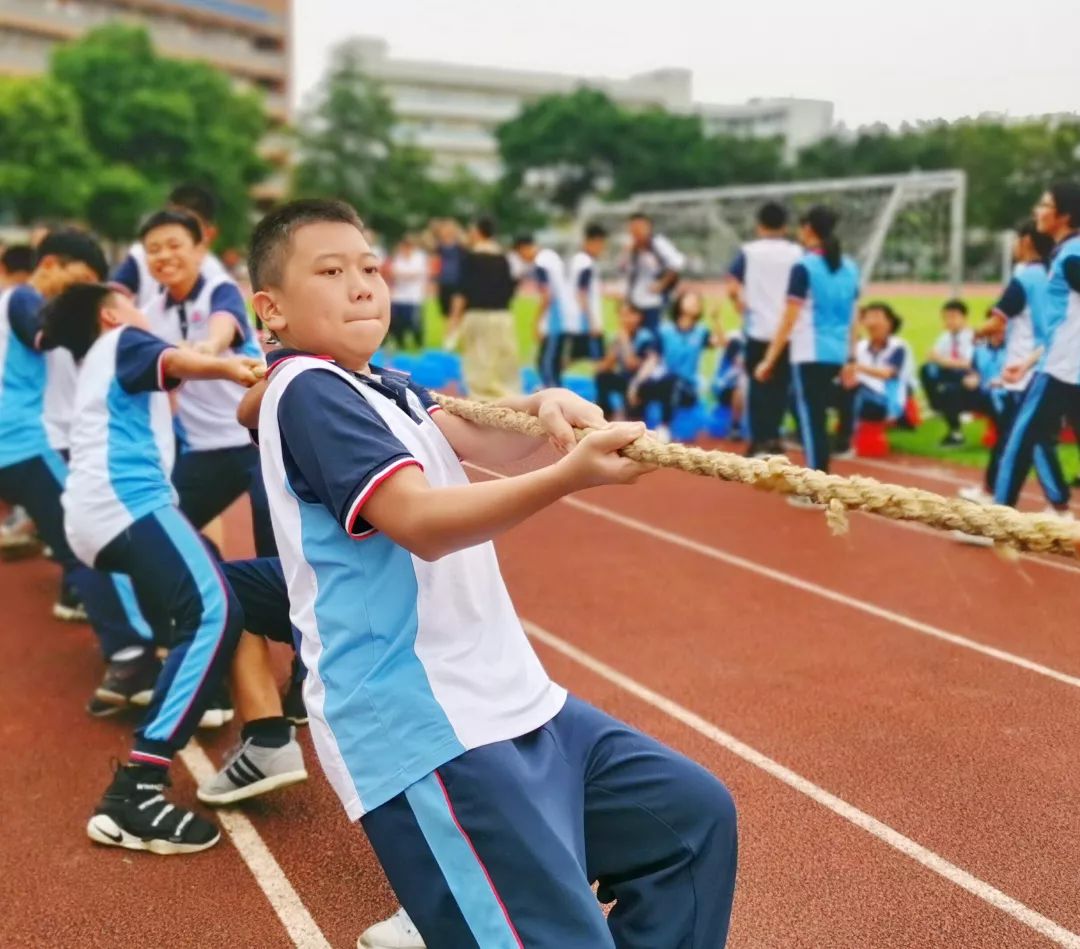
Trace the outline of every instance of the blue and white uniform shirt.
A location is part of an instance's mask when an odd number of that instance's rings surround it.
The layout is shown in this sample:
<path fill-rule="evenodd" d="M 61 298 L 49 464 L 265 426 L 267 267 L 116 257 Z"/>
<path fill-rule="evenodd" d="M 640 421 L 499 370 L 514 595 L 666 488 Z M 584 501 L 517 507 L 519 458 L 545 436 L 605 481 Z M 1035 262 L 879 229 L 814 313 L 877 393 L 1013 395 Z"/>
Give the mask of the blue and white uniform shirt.
<path fill-rule="evenodd" d="M 171 482 L 175 445 L 169 400 L 166 392 L 180 383 L 165 377 L 163 356 L 174 347 L 137 327 L 121 326 L 97 338 L 80 365 L 73 414 L 70 467 L 62 499 L 67 537 L 75 554 L 86 564 L 93 565 L 99 551 L 137 520 L 178 501 Z"/>
<path fill-rule="evenodd" d="M 549 306 L 541 321 L 541 331 L 544 335 L 553 336 L 564 334 L 579 334 L 587 331 L 587 326 L 568 283 L 566 269 L 562 258 L 553 250 L 545 248 L 538 251 L 532 266 L 532 275 L 537 284 L 549 292 Z"/>
<path fill-rule="evenodd" d="M 135 242 L 129 249 L 128 254 L 111 276 L 110 282 L 127 288 L 133 296 L 137 307 L 145 312 L 163 288 L 151 275 L 144 246 L 141 242 Z M 228 275 L 226 268 L 215 254 L 207 252 L 200 267 L 200 276 L 211 282 Z"/>
<path fill-rule="evenodd" d="M 1032 356 L 1037 348 L 1043 349 L 1043 362 L 1047 340 L 1046 311 L 1047 270 L 1042 263 L 1019 264 L 1001 297 L 995 305 L 994 311 L 1007 319 L 1004 362 L 1006 366 L 1023 364 Z M 1005 388 L 1010 391 L 1026 391 L 1035 370 L 1035 366 L 1019 382 L 1006 384 Z"/>
<path fill-rule="evenodd" d="M 667 371 L 676 375 L 695 390 L 698 386 L 700 361 L 704 350 L 711 345 L 712 333 L 708 326 L 699 321 L 688 330 L 681 330 L 675 323 L 665 322 L 661 327 L 662 352 Z"/>
<path fill-rule="evenodd" d="M 1055 250 L 1051 263 L 1046 291 L 1047 354 L 1042 370 L 1061 381 L 1074 385 L 1080 385 L 1080 233 L 1074 233 L 1059 244 Z"/>
<path fill-rule="evenodd" d="M 645 248 L 631 248 L 629 259 L 627 298 L 632 305 L 640 309 L 654 309 L 666 305 L 667 292 L 657 292 L 654 288 L 655 283 L 668 271 L 680 272 L 686 267 L 686 257 L 664 236 L 656 233 Z"/>
<path fill-rule="evenodd" d="M 46 381 L 46 362 L 37 347 L 41 324 L 42 295 L 28 285 L 18 285 L 0 292 L 0 467 L 13 465 L 42 454 L 49 448 L 43 416 Z"/>
<path fill-rule="evenodd" d="M 856 264 L 845 255 L 836 271 L 830 270 L 823 255 L 817 252 L 809 252 L 791 269 L 787 294 L 789 299 L 799 302 L 802 307 L 790 339 L 790 357 L 793 364 L 811 363 L 842 364 L 846 362 L 850 351 L 851 331 L 860 290 L 860 274 Z"/>
<path fill-rule="evenodd" d="M 197 343 L 208 339 L 211 316 L 224 312 L 234 319 L 236 328 L 232 352 L 260 359 L 262 352 L 255 339 L 240 290 L 230 278 L 222 277 L 214 281 L 200 277 L 188 297 L 180 301 L 173 300 L 167 291 L 160 292 L 146 311 L 153 331 L 167 342 L 178 344 L 184 342 Z M 185 447 L 192 451 L 205 451 L 249 445 L 249 434 L 237 421 L 236 412 L 245 390 L 238 384 L 225 380 L 199 380 L 189 382 L 178 395 L 177 420 Z"/>
<path fill-rule="evenodd" d="M 551 720 L 563 706 L 567 693 L 549 679 L 524 632 L 501 577 L 493 543 L 482 543 L 427 563 L 377 530 L 364 520 L 364 506 L 385 480 L 409 465 L 419 467 L 433 489 L 469 484 L 456 454 L 430 414 L 438 410 L 428 394 L 402 374 L 375 370 L 376 377 L 353 374 L 315 356 L 281 351 L 270 354 L 272 369 L 260 412 L 259 439 L 263 473 L 289 594 L 292 622 L 301 633 L 301 654 L 308 671 L 304 692 L 320 764 L 352 820 L 361 817 L 466 750 L 527 734 Z"/>
<path fill-rule="evenodd" d="M 741 284 L 743 305 L 743 333 L 746 338 L 767 343 L 774 339 L 781 322 L 785 308 L 791 270 L 803 257 L 803 250 L 797 243 L 783 238 L 762 238 L 745 244 L 730 266 L 728 275 Z"/>
<path fill-rule="evenodd" d="M 575 309 L 578 313 L 577 324 L 581 327 L 580 332 L 599 335 L 603 332 L 603 293 L 598 261 L 583 250 L 578 250 L 571 260 L 569 281 Z M 586 306 L 583 312 L 579 298 L 584 295 Z"/>

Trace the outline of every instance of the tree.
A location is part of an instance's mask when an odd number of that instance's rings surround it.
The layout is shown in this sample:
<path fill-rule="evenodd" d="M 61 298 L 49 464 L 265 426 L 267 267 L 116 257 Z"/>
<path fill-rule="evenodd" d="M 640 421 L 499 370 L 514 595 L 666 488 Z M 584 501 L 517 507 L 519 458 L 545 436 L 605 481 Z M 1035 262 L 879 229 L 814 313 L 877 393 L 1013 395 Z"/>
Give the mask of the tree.
<path fill-rule="evenodd" d="M 236 91 L 226 75 L 204 63 L 169 59 L 158 56 L 145 29 L 111 23 L 55 50 L 51 74 L 70 89 L 80 104 L 88 141 L 104 167 L 122 166 L 143 177 L 147 184 L 162 191 L 183 180 L 210 184 L 223 200 L 219 224 L 223 243 L 237 243 L 245 237 L 250 209 L 249 188 L 267 174 L 268 166 L 259 156 L 255 147 L 269 125 L 259 95 Z M 115 175 L 105 183 L 112 189 L 120 182 Z M 126 184 L 137 191 L 134 178 L 129 176 Z"/>
<path fill-rule="evenodd" d="M 154 187 L 140 174 L 129 166 L 117 165 L 102 169 L 94 178 L 85 207 L 85 216 L 90 226 L 104 238 L 118 242 L 129 239 L 137 232 L 139 220 L 149 209 L 161 203 L 165 196 L 162 189 Z"/>
<path fill-rule="evenodd" d="M 567 215 L 573 213 L 587 194 L 602 194 L 618 199 L 638 191 L 721 185 L 741 181 L 770 181 L 781 175 L 782 152 L 779 140 L 751 140 L 705 135 L 700 116 L 669 113 L 661 109 L 629 110 L 621 108 L 600 91 L 583 87 L 572 93 L 546 96 L 526 106 L 516 117 L 499 127 L 497 134 L 504 170 L 503 189 Z"/>
<path fill-rule="evenodd" d="M 69 88 L 51 79 L 31 78 L 0 78 L 0 200 L 0 213 L 11 213 L 20 223 L 30 223 L 39 218 L 76 216 L 82 212 L 97 163 L 85 135 L 78 100 Z"/>

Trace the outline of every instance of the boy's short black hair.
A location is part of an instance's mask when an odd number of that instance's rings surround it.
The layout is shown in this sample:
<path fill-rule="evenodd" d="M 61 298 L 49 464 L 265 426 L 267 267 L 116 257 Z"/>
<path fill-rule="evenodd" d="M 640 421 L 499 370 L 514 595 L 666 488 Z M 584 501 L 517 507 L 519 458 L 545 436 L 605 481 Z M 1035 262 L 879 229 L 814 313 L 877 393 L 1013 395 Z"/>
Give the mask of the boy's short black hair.
<path fill-rule="evenodd" d="M 1033 220 L 1027 219 L 1019 224 L 1016 229 L 1019 237 L 1025 237 L 1029 239 L 1036 253 L 1044 264 L 1048 262 L 1053 252 L 1055 243 L 1053 238 L 1048 234 L 1039 231 Z"/>
<path fill-rule="evenodd" d="M 770 230 L 780 230 L 787 226 L 789 218 L 787 209 L 781 203 L 770 201 L 763 204 L 757 212 L 757 223 L 763 228 Z"/>
<path fill-rule="evenodd" d="M 1069 181 L 1059 181 L 1052 184 L 1048 190 L 1054 200 L 1058 215 L 1067 215 L 1070 219 L 1071 226 L 1075 229 L 1080 228 L 1080 183 Z"/>
<path fill-rule="evenodd" d="M 105 280 L 108 272 L 108 263 L 102 248 L 95 238 L 86 232 L 75 228 L 60 228 L 47 234 L 37 247 L 36 263 L 40 263 L 45 257 L 54 256 L 63 262 L 82 262 L 91 268 L 100 280 Z"/>
<path fill-rule="evenodd" d="M 188 210 L 193 213 L 202 221 L 211 224 L 215 221 L 218 207 L 217 197 L 209 188 L 193 183 L 185 183 L 177 186 L 170 192 L 167 201 L 168 205 Z"/>
<path fill-rule="evenodd" d="M 326 199 L 298 199 L 282 205 L 269 212 L 256 226 L 251 237 L 248 265 L 252 289 L 257 292 L 272 286 L 280 286 L 284 271 L 286 252 L 294 233 L 303 226 L 319 223 L 343 223 L 351 225 L 363 232 L 363 224 L 353 207 L 342 201 Z"/>
<path fill-rule="evenodd" d="M 958 298 L 950 298 L 942 305 L 942 311 L 953 311 L 961 313 L 967 318 L 969 311 L 968 305 L 962 300 Z"/>
<path fill-rule="evenodd" d="M 475 220 L 473 225 L 483 238 L 490 240 L 495 236 L 497 229 L 495 220 L 490 216 L 486 215 L 482 215 Z"/>
<path fill-rule="evenodd" d="M 631 213 L 628 217 L 628 221 L 641 220 L 651 224 L 653 219 L 646 213 L 641 211 Z"/>
<path fill-rule="evenodd" d="M 860 309 L 860 317 L 864 316 L 869 310 L 877 310 L 883 313 L 891 326 L 891 334 L 894 335 L 898 333 L 902 327 L 903 323 L 901 318 L 889 303 L 882 301 L 872 301 L 863 305 Z"/>
<path fill-rule="evenodd" d="M 5 249 L 0 257 L 0 263 L 6 273 L 29 273 L 33 271 L 36 259 L 35 250 L 28 244 L 13 244 Z"/>
<path fill-rule="evenodd" d="M 598 223 L 591 223 L 586 226 L 584 235 L 586 240 L 601 239 L 606 239 L 608 236 L 608 231 L 604 226 Z"/>
<path fill-rule="evenodd" d="M 102 307 L 110 296 L 118 291 L 103 283 L 82 283 L 72 285 L 42 308 L 42 325 L 41 348 L 46 349 L 67 348 L 78 362 L 83 358 L 100 334 L 99 316 Z"/>
<path fill-rule="evenodd" d="M 535 245 L 536 242 L 534 236 L 529 234 L 520 234 L 513 240 L 513 248 L 516 250 L 523 247 Z"/>
<path fill-rule="evenodd" d="M 138 231 L 138 237 L 140 241 L 145 240 L 149 233 L 159 228 L 172 225 L 179 225 L 189 232 L 195 244 L 201 244 L 203 237 L 203 231 L 198 219 L 193 214 L 180 210 L 167 208 L 154 212 L 144 219 Z"/>

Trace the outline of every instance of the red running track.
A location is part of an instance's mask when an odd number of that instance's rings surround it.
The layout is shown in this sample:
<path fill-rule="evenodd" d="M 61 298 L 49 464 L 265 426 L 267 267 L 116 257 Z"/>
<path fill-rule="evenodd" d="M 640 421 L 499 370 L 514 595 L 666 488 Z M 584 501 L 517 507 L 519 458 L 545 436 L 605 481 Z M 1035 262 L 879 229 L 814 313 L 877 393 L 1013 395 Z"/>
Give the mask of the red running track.
<path fill-rule="evenodd" d="M 704 763 L 730 785 L 741 813 L 741 865 L 731 940 L 732 949 L 807 947 L 837 949 L 1080 946 L 1080 905 L 1073 882 L 1080 876 L 1080 786 L 1075 737 L 1080 731 L 1080 652 L 1072 610 L 1077 572 L 1028 560 L 1016 564 L 931 534 L 859 516 L 847 538 L 830 538 L 821 517 L 750 490 L 662 471 L 632 488 L 595 491 L 554 507 L 507 535 L 499 544 L 504 573 L 522 617 L 539 628 L 537 647 L 553 675 L 573 691 Z M 360 831 L 348 824 L 322 777 L 240 808 L 314 922 L 307 935 L 292 939 L 266 897 L 267 862 L 255 860 L 258 879 L 230 838 L 206 854 L 169 859 L 96 848 L 83 835 L 85 819 L 109 777 L 108 758 L 125 753 L 131 722 L 89 720 L 81 708 L 101 673 L 90 632 L 46 619 L 56 573 L 49 563 L 0 564 L 0 593 L 8 609 L 0 635 L 0 683 L 10 707 L 0 727 L 6 766 L 0 774 L 0 811 L 6 838 L 0 853 L 0 945 L 23 947 L 353 946 L 363 927 L 393 910 L 393 898 Z M 216 763 L 235 734 L 200 734 L 198 741 Z M 914 470 L 910 478 L 867 469 L 869 475 L 944 489 Z M 192 780 L 181 765 L 175 769 L 179 799 L 193 801 Z M 230 514 L 230 537 L 243 536 L 246 516 L 239 508 Z M 305 735 L 309 766 L 318 769 Z"/>

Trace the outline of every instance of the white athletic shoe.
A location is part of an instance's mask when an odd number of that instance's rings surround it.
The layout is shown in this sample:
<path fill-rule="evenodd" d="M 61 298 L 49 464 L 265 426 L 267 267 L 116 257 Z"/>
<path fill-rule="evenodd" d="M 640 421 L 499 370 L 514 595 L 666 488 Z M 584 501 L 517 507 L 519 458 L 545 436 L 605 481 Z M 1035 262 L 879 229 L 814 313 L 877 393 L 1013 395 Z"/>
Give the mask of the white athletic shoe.
<path fill-rule="evenodd" d="M 971 546 L 988 548 L 993 546 L 994 542 L 991 538 L 980 535 L 969 534 L 959 530 L 952 530 L 950 533 L 956 542 Z"/>
<path fill-rule="evenodd" d="M 668 426 L 661 424 L 654 430 L 653 434 L 657 441 L 661 442 L 663 444 L 669 444 L 672 440 L 672 435 Z"/>
<path fill-rule="evenodd" d="M 426 949 L 426 945 L 404 909 L 400 908 L 393 916 L 367 929 L 358 939 L 358 949 Z"/>
<path fill-rule="evenodd" d="M 1070 522 L 1075 522 L 1076 518 L 1072 510 L 1059 510 L 1049 505 L 1043 512 L 1044 515 L 1055 517 L 1061 521 Z"/>
<path fill-rule="evenodd" d="M 992 505 L 995 499 L 979 485 L 973 485 L 959 489 L 957 493 L 960 498 L 979 505 Z"/>

